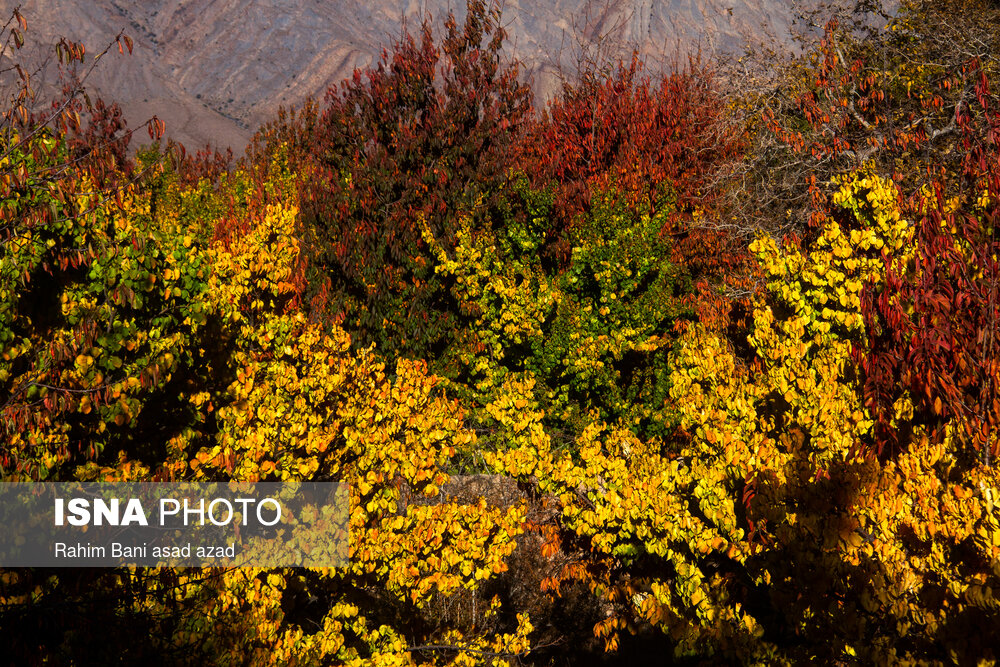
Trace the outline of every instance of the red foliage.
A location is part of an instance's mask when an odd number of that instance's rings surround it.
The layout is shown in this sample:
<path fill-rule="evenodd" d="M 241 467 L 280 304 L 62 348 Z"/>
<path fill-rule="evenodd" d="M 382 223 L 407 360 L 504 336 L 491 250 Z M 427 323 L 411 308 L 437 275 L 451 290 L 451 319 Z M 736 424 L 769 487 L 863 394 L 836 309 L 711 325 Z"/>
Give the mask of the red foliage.
<path fill-rule="evenodd" d="M 183 147 L 178 145 L 179 153 L 179 162 L 177 170 L 180 177 L 181 184 L 185 186 L 195 186 L 202 178 L 214 183 L 218 181 L 219 177 L 228 172 L 234 165 L 234 155 L 232 149 L 228 148 L 223 152 L 208 144 L 193 155 L 187 154 Z"/>
<path fill-rule="evenodd" d="M 710 203 L 711 180 L 719 166 L 739 153 L 741 141 L 720 123 L 725 111 L 725 100 L 715 85 L 713 70 L 695 57 L 686 66 L 655 80 L 645 73 L 643 64 L 636 56 L 627 64 L 622 63 L 609 74 L 588 73 L 578 82 L 566 85 L 544 114 L 527 129 L 519 145 L 522 166 L 538 187 L 556 183 L 555 215 L 557 227 L 550 231 L 551 240 L 557 240 L 578 214 L 588 210 L 592 191 L 613 189 L 622 193 L 632 204 L 654 211 L 663 204 L 683 214 Z M 719 240 L 711 233 L 697 243 Z M 708 251 L 714 255 L 722 248 L 717 246 Z"/>
<path fill-rule="evenodd" d="M 862 303 L 871 349 L 854 349 L 864 373 L 864 397 L 877 422 L 875 452 L 882 455 L 886 447 L 903 440 L 892 426 L 893 405 L 904 390 L 909 390 L 915 409 L 915 423 L 929 425 L 938 436 L 949 419 L 959 426 L 959 437 L 987 462 L 1000 453 L 1000 321 L 1000 154 L 996 148 L 1000 139 L 1000 114 L 989 109 L 985 95 L 979 95 L 981 117 L 992 120 L 984 137 L 981 124 L 968 123 L 969 116 L 958 116 L 963 142 L 969 149 L 963 166 L 964 193 L 947 203 L 945 183 L 935 183 L 935 197 L 915 197 L 910 212 L 918 221 L 915 231 L 916 257 L 908 266 L 899 267 L 886 255 L 887 280 L 880 288 L 867 287 Z"/>
<path fill-rule="evenodd" d="M 876 451 L 881 454 L 886 444 L 896 443 L 897 434 L 891 424 L 893 404 L 903 389 L 908 389 L 916 408 L 916 422 L 938 427 L 953 419 L 961 426 L 963 438 L 988 459 L 1000 453 L 1000 442 L 995 435 L 1000 423 L 1000 261 L 1000 244 L 998 207 L 995 199 L 985 213 L 947 212 L 938 204 L 920 219 L 917 229 L 917 256 L 907 271 L 890 270 L 885 285 L 865 292 L 863 305 L 872 348 L 859 359 L 865 374 L 865 400 L 877 420 Z M 994 169 L 991 179 L 994 194 L 1000 186 L 1000 170 Z"/>
<path fill-rule="evenodd" d="M 328 91 L 325 110 L 308 109 L 268 128 L 260 142 L 291 154 L 288 161 L 303 175 L 303 214 L 315 233 L 316 266 L 326 270 L 341 293 L 338 297 L 353 333 L 366 342 L 377 341 L 383 346 L 406 344 L 418 355 L 451 331 L 446 291 L 435 277 L 421 234 L 421 220 L 447 245 L 461 221 L 461 211 L 472 211 L 479 197 L 496 198 L 507 176 L 506 159 L 512 136 L 530 109 L 530 90 L 517 80 L 517 66 L 503 64 L 500 51 L 506 35 L 501 25 L 499 5 L 472 0 L 462 26 L 449 16 L 440 46 L 435 43 L 429 20 L 425 20 L 417 37 L 406 32 L 371 70 L 355 72 L 353 78 Z M 385 330 L 403 326 L 406 334 L 391 335 Z"/>
<path fill-rule="evenodd" d="M 767 183 L 810 183 L 806 197 L 796 189 L 793 197 L 779 197 L 779 214 L 792 209 L 795 216 L 806 213 L 812 226 L 819 226 L 832 209 L 823 185 L 833 177 L 865 166 L 894 179 L 906 194 L 916 192 L 932 178 L 957 178 L 974 152 L 975 137 L 985 138 L 990 131 L 989 104 L 997 100 L 988 90 L 986 73 L 974 49 L 984 48 L 989 40 L 981 34 L 968 34 L 969 44 L 959 49 L 935 29 L 929 16 L 941 19 L 945 6 L 935 9 L 933 3 L 917 3 L 909 8 L 900 29 L 879 34 L 866 41 L 856 41 L 833 20 L 827 24 L 814 61 L 794 87 L 798 92 L 780 102 L 767 101 L 761 114 L 766 136 L 802 159 L 790 160 L 787 155 L 767 155 L 763 166 L 768 173 L 776 162 L 781 170 L 795 172 L 794 178 L 767 177 Z M 911 158 L 920 151 L 934 154 L 934 164 L 921 163 Z M 954 21 L 970 21 L 970 14 L 955 10 Z M 966 22 L 965 29 L 975 32 L 980 27 Z M 915 62 L 929 63 L 917 68 Z"/>
<path fill-rule="evenodd" d="M 78 98 L 72 98 L 69 108 L 73 111 L 82 112 L 84 119 L 83 127 L 77 128 L 77 132 L 69 135 L 68 144 L 73 158 L 84 160 L 90 168 L 91 177 L 99 184 L 104 184 L 114 175 L 131 172 L 133 166 L 128 151 L 131 136 L 121 110 L 117 103 L 108 104 L 99 98 L 92 102 Z"/>

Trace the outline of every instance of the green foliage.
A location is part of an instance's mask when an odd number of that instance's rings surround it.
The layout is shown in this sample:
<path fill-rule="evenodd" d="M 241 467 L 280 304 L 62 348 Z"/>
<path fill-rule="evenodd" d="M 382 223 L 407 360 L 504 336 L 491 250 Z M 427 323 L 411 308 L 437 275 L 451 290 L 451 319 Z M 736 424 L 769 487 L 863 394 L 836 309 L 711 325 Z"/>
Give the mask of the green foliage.
<path fill-rule="evenodd" d="M 66 476 L 64 466 L 96 459 L 107 450 L 106 461 L 123 450 L 140 456 L 148 432 L 168 433 L 182 408 L 167 387 L 178 380 L 177 370 L 199 366 L 198 340 L 207 318 L 205 296 L 210 268 L 199 250 L 208 239 L 196 229 L 151 219 L 148 200 L 133 185 L 115 191 L 121 206 L 84 177 L 77 181 L 62 180 L 63 190 L 41 189 L 28 199 L 18 195 L 3 204 L 12 211 L 0 276 L 3 299 L 1 340 L 5 351 L 0 375 L 9 398 L 4 407 L 4 467 L 8 473 L 34 479 Z M 38 137 L 46 161 L 34 163 L 20 151 L 32 149 L 33 143 L 6 158 L 37 174 L 57 167 L 67 156 L 58 139 Z"/>
<path fill-rule="evenodd" d="M 508 377 L 535 378 L 537 395 L 554 424 L 575 434 L 594 416 L 609 421 L 625 420 L 632 428 L 649 428 L 653 410 L 666 396 L 663 350 L 668 349 L 674 323 L 686 313 L 678 298 L 685 290 L 683 270 L 670 262 L 671 242 L 660 234 L 667 211 L 654 216 L 633 210 L 613 192 L 599 198 L 593 209 L 573 231 L 571 260 L 565 271 L 553 271 L 534 250 L 540 245 L 550 212 L 547 195 L 526 190 L 521 179 L 518 192 L 528 215 L 502 219 L 493 231 L 473 231 L 469 217 L 458 235 L 457 247 L 450 254 L 426 228 L 424 237 L 437 256 L 436 273 L 444 275 L 461 312 L 467 314 L 469 324 L 456 335 L 457 343 L 440 356 L 438 371 L 453 380 L 452 391 L 481 406 L 489 402 Z"/>

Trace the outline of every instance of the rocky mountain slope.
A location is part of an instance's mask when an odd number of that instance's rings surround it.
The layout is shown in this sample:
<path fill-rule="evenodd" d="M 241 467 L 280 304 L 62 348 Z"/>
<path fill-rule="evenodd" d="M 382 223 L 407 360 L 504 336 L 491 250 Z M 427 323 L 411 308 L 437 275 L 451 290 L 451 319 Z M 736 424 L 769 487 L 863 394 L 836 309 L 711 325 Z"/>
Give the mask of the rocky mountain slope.
<path fill-rule="evenodd" d="M 166 122 L 169 134 L 191 148 L 210 143 L 242 150 L 253 130 L 281 106 L 295 104 L 309 96 L 321 97 L 329 86 L 349 76 L 354 68 L 369 65 L 400 30 L 402 22 L 415 27 L 426 13 L 434 16 L 438 26 L 455 0 L 394 1 L 320 0 L 27 0 L 21 7 L 35 42 L 51 43 L 59 34 L 83 42 L 94 54 L 123 28 L 136 45 L 131 58 L 113 53 L 88 82 L 103 95 L 120 102 L 132 124 L 156 114 Z M 710 53 L 739 51 L 749 41 L 786 43 L 793 22 L 789 3 L 777 0 L 507 0 L 504 12 L 510 38 L 510 53 L 521 60 L 537 94 L 547 98 L 557 89 L 561 76 L 572 73 L 580 57 L 628 54 L 635 48 L 648 57 L 665 59 L 697 49 Z M 7 16 L 16 3 L 1 0 L 0 7 Z"/>

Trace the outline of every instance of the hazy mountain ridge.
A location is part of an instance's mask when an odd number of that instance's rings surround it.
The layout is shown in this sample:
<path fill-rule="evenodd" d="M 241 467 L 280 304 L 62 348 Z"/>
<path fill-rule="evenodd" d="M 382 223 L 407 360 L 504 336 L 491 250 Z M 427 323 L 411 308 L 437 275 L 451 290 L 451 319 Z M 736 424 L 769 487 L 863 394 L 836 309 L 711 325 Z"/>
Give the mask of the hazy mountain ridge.
<path fill-rule="evenodd" d="M 353 70 L 370 64 L 399 31 L 403 20 L 413 27 L 429 12 L 438 28 L 454 3 L 441 0 L 367 3 L 351 0 L 329 3 L 318 0 L 254 0 L 250 2 L 173 0 L 98 0 L 68 4 L 51 0 L 29 0 L 21 8 L 36 39 L 48 43 L 60 35 L 84 42 L 90 52 L 96 52 L 122 28 L 136 43 L 133 57 L 114 56 L 101 64 L 90 83 L 103 95 L 120 102 L 133 125 L 156 113 L 166 121 L 169 134 L 192 148 L 209 142 L 241 149 L 257 126 L 272 116 L 281 105 L 297 104 L 309 96 L 322 97 L 330 85 L 349 77 Z M 508 0 L 504 12 L 512 55 L 521 60 L 538 96 L 548 97 L 558 88 L 561 71 L 572 72 L 580 50 L 627 53 L 634 47 L 647 57 L 667 57 L 699 48 L 708 53 L 739 50 L 747 39 L 787 41 L 793 13 L 782 0 L 608 0 L 555 0 L 546 4 L 535 0 Z M 0 6 L 7 15 L 15 4 L 5 0 Z"/>

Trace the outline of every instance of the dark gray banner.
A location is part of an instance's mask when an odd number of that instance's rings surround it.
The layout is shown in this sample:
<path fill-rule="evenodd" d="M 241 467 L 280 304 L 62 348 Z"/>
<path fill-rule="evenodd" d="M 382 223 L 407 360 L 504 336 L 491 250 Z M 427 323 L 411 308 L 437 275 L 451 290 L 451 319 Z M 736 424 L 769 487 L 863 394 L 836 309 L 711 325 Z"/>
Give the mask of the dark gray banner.
<path fill-rule="evenodd" d="M 320 567 L 341 567 L 348 559 L 348 486 L 335 483 L 229 483 L 0 483 L 0 567 L 117 567 L 121 566 Z"/>

